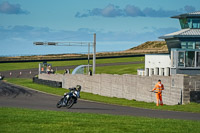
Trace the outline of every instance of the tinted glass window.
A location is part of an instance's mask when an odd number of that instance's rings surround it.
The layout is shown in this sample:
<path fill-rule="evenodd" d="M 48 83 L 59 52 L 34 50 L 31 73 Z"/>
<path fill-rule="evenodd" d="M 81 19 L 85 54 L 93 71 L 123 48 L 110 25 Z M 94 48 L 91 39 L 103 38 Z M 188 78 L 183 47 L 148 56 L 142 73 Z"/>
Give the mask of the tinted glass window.
<path fill-rule="evenodd" d="M 186 49 L 187 47 L 187 42 L 181 42 L 181 47 L 182 49 Z"/>
<path fill-rule="evenodd" d="M 184 49 L 200 49 L 200 42 L 181 42 L 181 48 Z"/>
<path fill-rule="evenodd" d="M 195 49 L 195 42 L 188 42 L 188 49 Z"/>
<path fill-rule="evenodd" d="M 196 65 L 198 67 L 200 67 L 200 52 L 197 52 L 196 57 L 196 62 L 197 60 Z"/>
<path fill-rule="evenodd" d="M 185 66 L 188 67 L 194 67 L 195 61 L 195 52 L 193 51 L 186 51 L 185 54 Z"/>
<path fill-rule="evenodd" d="M 200 42 L 196 42 L 196 49 L 200 49 Z"/>
<path fill-rule="evenodd" d="M 196 28 L 200 29 L 200 18 L 182 18 L 180 19 L 179 19 L 182 30 L 183 29 L 189 28 L 194 29 L 198 29 Z"/>
<path fill-rule="evenodd" d="M 178 52 L 178 66 L 180 67 L 184 67 L 184 54 L 185 56 L 184 52 Z"/>

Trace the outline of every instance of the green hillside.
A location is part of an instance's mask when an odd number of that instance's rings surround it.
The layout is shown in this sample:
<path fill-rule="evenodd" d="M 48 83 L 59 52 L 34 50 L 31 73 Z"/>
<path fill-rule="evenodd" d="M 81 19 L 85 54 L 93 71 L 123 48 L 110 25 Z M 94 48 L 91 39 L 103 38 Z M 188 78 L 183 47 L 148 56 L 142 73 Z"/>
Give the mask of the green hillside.
<path fill-rule="evenodd" d="M 131 48 L 126 51 L 140 51 L 153 52 L 153 51 L 157 53 L 156 51 L 159 51 L 168 52 L 168 49 L 165 41 L 148 41 L 136 47 Z"/>

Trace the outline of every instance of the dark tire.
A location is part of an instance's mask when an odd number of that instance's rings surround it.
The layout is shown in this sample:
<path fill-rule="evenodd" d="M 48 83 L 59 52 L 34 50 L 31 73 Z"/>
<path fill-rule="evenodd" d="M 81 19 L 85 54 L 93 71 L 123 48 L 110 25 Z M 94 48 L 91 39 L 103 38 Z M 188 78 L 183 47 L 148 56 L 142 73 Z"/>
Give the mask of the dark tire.
<path fill-rule="evenodd" d="M 75 101 L 75 99 L 71 97 L 68 101 L 66 106 L 68 109 L 72 107 Z"/>
<path fill-rule="evenodd" d="M 62 106 L 62 105 L 64 98 L 60 98 L 62 99 L 57 103 L 56 107 L 59 108 L 63 107 Z"/>

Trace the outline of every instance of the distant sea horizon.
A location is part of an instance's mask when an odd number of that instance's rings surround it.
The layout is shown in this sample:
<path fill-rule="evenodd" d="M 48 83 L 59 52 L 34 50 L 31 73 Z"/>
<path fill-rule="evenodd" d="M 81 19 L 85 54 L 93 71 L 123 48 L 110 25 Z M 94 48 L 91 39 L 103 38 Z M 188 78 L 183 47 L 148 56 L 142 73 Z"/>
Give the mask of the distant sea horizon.
<path fill-rule="evenodd" d="M 6 57 L 25 56 L 41 55 L 58 54 L 87 54 L 88 52 L 88 46 L 36 46 L 32 44 L 28 46 L 29 47 L 22 45 L 12 45 L 12 47 L 7 46 L 5 45 L 1 46 L 0 53 L 0 57 Z M 135 47 L 141 44 L 143 42 L 97 42 L 96 45 L 96 52 L 115 52 L 127 50 L 131 48 Z M 93 48 L 94 47 L 90 46 L 90 53 L 93 53 Z"/>

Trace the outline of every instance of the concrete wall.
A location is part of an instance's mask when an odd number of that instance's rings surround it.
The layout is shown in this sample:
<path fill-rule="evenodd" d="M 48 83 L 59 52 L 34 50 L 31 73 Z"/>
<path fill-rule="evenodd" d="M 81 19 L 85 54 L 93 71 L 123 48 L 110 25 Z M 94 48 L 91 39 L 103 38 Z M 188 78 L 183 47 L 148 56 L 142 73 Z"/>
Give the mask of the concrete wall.
<path fill-rule="evenodd" d="M 100 95 L 104 96 L 113 97 L 123 98 L 130 99 L 128 100 L 134 99 L 138 101 L 152 102 L 156 102 L 155 94 L 148 91 L 155 87 L 154 86 L 157 82 L 158 79 L 161 79 L 163 84 L 164 84 L 165 89 L 163 92 L 163 98 L 164 104 L 173 105 L 175 105 L 181 102 L 181 97 L 184 86 L 184 76 L 182 75 L 168 76 L 150 76 L 152 77 L 147 76 L 127 75 L 122 75 L 100 74 L 96 74 L 92 76 L 77 74 L 78 75 L 65 74 L 67 75 L 55 74 L 40 74 L 39 77 L 41 79 L 57 81 L 61 81 L 62 83 L 63 88 L 67 88 L 76 86 L 78 84 L 82 86 L 82 91 Z M 185 103 L 189 101 L 186 100 L 186 95 L 184 98 Z M 183 91 L 186 92 L 186 90 Z"/>

